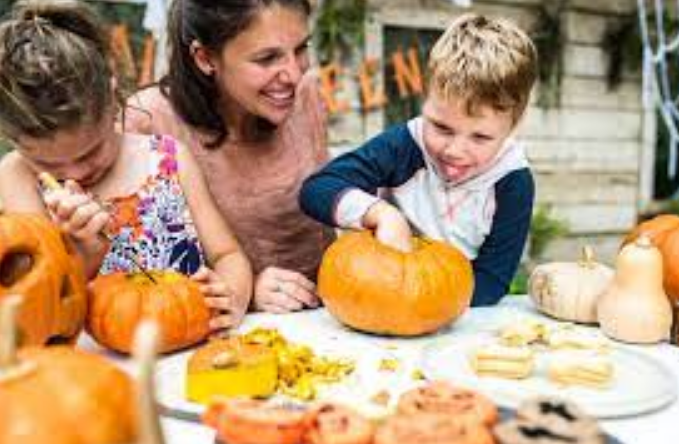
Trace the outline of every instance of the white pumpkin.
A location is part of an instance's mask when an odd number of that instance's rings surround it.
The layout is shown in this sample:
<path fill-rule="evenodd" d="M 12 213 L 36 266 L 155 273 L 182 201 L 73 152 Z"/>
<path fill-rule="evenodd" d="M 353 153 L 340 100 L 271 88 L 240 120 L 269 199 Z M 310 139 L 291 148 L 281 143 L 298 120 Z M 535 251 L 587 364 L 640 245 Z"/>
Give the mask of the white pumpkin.
<path fill-rule="evenodd" d="M 601 296 L 598 303 L 598 317 L 602 331 L 611 338 L 625 342 L 646 344 L 659 342 L 669 338 L 672 321 L 672 310 L 670 301 L 663 287 L 663 256 L 648 237 L 642 235 L 633 243 L 627 244 L 617 256 L 615 277 L 608 289 Z"/>
<path fill-rule="evenodd" d="M 594 254 L 591 247 L 586 246 L 582 248 L 581 259 L 577 262 L 557 262 L 542 264 L 536 267 L 530 277 L 528 285 L 529 294 L 537 307 L 542 312 L 555 318 L 563 320 L 586 323 L 597 323 L 597 299 L 608 287 L 614 275 L 613 269 L 594 260 Z"/>

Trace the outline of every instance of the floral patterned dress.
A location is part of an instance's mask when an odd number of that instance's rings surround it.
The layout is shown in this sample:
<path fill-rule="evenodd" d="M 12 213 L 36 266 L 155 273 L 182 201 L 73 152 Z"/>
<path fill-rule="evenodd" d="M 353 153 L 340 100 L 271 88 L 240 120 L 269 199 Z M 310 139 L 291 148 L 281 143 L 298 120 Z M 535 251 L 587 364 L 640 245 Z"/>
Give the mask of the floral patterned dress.
<path fill-rule="evenodd" d="M 153 172 L 135 194 L 114 199 L 109 202 L 112 219 L 108 232 L 112 239 L 111 246 L 99 271 L 100 274 L 108 274 L 119 271 L 126 272 L 138 271 L 131 257 L 148 270 L 159 270 L 172 269 L 188 275 L 193 274 L 204 262 L 204 256 L 178 176 L 177 149 L 175 139 L 167 136 L 154 135 L 149 138 L 152 156 L 157 162 Z"/>

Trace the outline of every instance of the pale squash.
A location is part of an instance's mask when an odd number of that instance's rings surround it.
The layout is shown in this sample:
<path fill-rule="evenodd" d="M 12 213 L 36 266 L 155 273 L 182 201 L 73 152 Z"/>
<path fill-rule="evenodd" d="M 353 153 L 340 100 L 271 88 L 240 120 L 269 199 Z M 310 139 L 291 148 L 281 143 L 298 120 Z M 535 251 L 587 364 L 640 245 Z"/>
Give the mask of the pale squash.
<path fill-rule="evenodd" d="M 558 319 L 586 323 L 597 323 L 596 307 L 598 298 L 608 287 L 614 275 L 613 269 L 594 260 L 594 254 L 591 247 L 585 246 L 582 250 L 581 259 L 577 262 L 556 262 L 543 264 L 536 267 L 529 278 L 529 294 L 537 307 L 541 312 Z"/>
<path fill-rule="evenodd" d="M 641 236 L 636 241 L 625 246 L 618 255 L 616 263 L 616 272 L 612 283 L 599 299 L 597 310 L 602 331 L 611 338 L 629 343 L 653 343 L 665 340 L 669 337 L 672 320 L 672 312 L 669 300 L 663 288 L 663 257 L 647 236 Z"/>

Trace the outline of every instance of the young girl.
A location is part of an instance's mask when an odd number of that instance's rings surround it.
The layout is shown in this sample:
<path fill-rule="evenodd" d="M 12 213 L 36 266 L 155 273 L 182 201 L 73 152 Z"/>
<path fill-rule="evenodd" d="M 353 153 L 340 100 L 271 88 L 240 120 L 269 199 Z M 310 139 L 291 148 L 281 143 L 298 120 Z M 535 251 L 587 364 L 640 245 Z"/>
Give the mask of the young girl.
<path fill-rule="evenodd" d="M 148 269 L 174 269 L 189 275 L 201 283 L 208 304 L 215 312 L 210 328 L 217 329 L 235 326 L 247 311 L 252 291 L 252 274 L 249 262 L 216 207 L 191 153 L 170 137 L 127 134 L 116 131 L 117 108 L 115 78 L 111 71 L 107 40 L 103 27 L 88 6 L 76 1 L 33 1 L 17 3 L 9 19 L 0 24 L 0 132 L 16 149 L 0 161 L 0 199 L 7 210 L 47 213 L 73 240 L 86 265 L 89 276 L 117 271 L 137 271 L 135 262 Z M 66 183 L 64 187 L 40 195 L 36 178 L 43 171 Z"/>

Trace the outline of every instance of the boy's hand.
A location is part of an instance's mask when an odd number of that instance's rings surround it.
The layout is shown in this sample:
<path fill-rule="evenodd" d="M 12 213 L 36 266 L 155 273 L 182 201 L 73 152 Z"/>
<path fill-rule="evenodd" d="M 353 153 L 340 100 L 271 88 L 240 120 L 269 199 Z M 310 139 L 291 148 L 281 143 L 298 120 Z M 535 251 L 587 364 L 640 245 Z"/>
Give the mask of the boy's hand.
<path fill-rule="evenodd" d="M 320 301 L 315 292 L 315 284 L 303 275 L 294 271 L 269 266 L 256 277 L 253 302 L 255 310 L 276 313 L 284 313 L 301 310 L 306 307 L 315 308 L 320 305 Z"/>
<path fill-rule="evenodd" d="M 383 201 L 380 201 L 373 205 L 363 217 L 363 227 L 374 230 L 376 239 L 383 244 L 403 252 L 408 252 L 412 251 L 412 233 L 407 220 L 397 208 Z"/>
<path fill-rule="evenodd" d="M 110 219 L 109 213 L 74 181 L 68 180 L 62 188 L 45 191 L 44 201 L 54 221 L 63 231 L 79 241 L 89 244 L 105 244 L 105 240 L 99 235 L 109 223 Z"/>
<path fill-rule="evenodd" d="M 191 279 L 197 282 L 200 290 L 205 296 L 206 305 L 211 308 L 212 316 L 209 325 L 210 330 L 213 331 L 236 327 L 240 322 L 245 314 L 247 307 L 238 307 L 238 299 L 222 276 L 206 266 L 202 266 L 198 271 L 191 276 Z"/>

